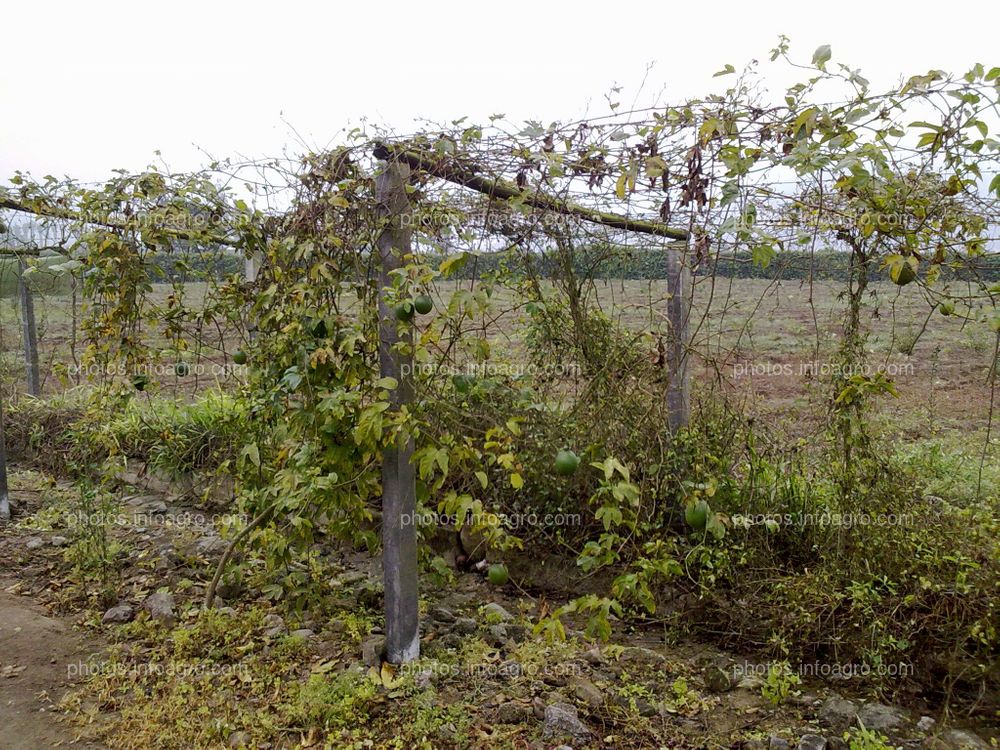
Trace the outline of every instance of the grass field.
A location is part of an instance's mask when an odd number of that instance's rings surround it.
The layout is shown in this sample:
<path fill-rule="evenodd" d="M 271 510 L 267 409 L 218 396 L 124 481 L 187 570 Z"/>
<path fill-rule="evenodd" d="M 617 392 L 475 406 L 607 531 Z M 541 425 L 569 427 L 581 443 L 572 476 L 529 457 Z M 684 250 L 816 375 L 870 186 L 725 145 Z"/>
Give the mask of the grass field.
<path fill-rule="evenodd" d="M 806 434 L 821 416 L 829 394 L 825 384 L 838 344 L 844 309 L 840 283 L 730 279 L 699 279 L 696 284 L 690 325 L 694 363 L 693 389 L 697 394 L 709 380 L 722 379 L 735 394 L 745 399 L 745 409 L 794 432 Z M 961 435 L 986 431 L 991 393 L 988 378 L 996 338 L 984 324 L 957 315 L 949 317 L 934 314 L 916 286 L 900 288 L 888 283 L 875 284 L 864 316 L 870 327 L 869 347 L 871 368 L 883 367 L 896 383 L 900 397 L 883 399 L 880 406 L 888 427 L 906 441 L 951 432 Z M 587 290 L 588 304 L 600 308 L 624 329 L 636 333 L 652 353 L 655 337 L 668 331 L 665 316 L 667 291 L 665 281 L 598 280 Z M 78 324 L 74 333 L 71 296 L 41 291 L 34 297 L 45 391 L 53 393 L 77 381 L 57 374 L 80 357 L 84 346 Z M 508 311 L 482 326 L 482 334 L 489 338 L 494 358 L 515 362 L 522 357 L 524 328 L 511 289 L 497 288 L 493 295 L 495 309 Z M 20 313 L 17 297 L 0 298 L 0 352 L 6 377 L 23 382 Z M 205 343 L 202 352 L 188 354 L 205 363 L 225 364 L 228 355 L 244 344 L 233 330 Z M 472 281 L 442 283 L 435 291 L 439 310 L 457 287 L 470 288 Z M 197 304 L 206 294 L 206 284 L 188 284 L 184 290 L 190 303 Z M 150 301 L 163 303 L 171 287 L 157 284 Z M 201 378 L 198 388 L 215 382 L 215 378 Z M 76 320 L 82 317 L 77 300 Z"/>
<path fill-rule="evenodd" d="M 693 386 L 696 394 L 708 379 L 722 377 L 735 394 L 746 399 L 745 409 L 775 421 L 791 431 L 806 434 L 821 416 L 828 393 L 824 386 L 837 346 L 843 315 L 842 285 L 836 282 L 767 281 L 747 279 L 700 279 L 696 282 L 690 328 L 695 356 Z M 987 326 L 959 315 L 948 317 L 934 314 L 916 286 L 899 288 L 889 283 L 875 284 L 865 314 L 871 333 L 869 341 L 871 367 L 884 367 L 897 384 L 899 398 L 884 398 L 880 406 L 888 426 L 905 439 L 931 436 L 951 431 L 963 434 L 985 432 L 989 414 L 990 390 L 987 379 L 995 341 Z M 38 289 L 35 300 L 44 391 L 54 393 L 83 379 L 65 367 L 79 361 L 84 347 L 78 323 L 74 332 L 71 296 Z M 588 291 L 588 304 L 598 307 L 626 330 L 649 335 L 643 345 L 653 346 L 654 336 L 666 333 L 666 284 L 662 281 L 597 280 Z M 496 358 L 515 361 L 521 357 L 523 329 L 513 291 L 499 287 L 493 294 L 495 309 L 507 311 L 482 326 Z M 24 382 L 19 303 L 16 297 L 0 297 L 0 361 L 8 382 Z M 219 381 L 218 374 L 234 350 L 244 345 L 234 331 L 205 341 L 202 351 L 185 355 L 204 364 L 197 382 L 199 388 Z M 458 286 L 469 288 L 471 281 L 443 283 L 435 290 L 439 309 Z M 206 284 L 188 284 L 184 291 L 193 305 L 204 297 Z M 171 287 L 158 284 L 150 300 L 162 303 Z M 173 372 L 165 373 L 166 385 L 176 385 Z M 76 321 L 82 317 L 77 299 Z"/>

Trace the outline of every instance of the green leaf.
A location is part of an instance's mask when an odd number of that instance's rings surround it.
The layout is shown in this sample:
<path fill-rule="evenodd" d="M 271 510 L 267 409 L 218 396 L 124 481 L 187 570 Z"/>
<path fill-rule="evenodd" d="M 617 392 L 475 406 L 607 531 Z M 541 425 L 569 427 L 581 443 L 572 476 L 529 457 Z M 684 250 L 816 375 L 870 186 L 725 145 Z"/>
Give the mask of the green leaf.
<path fill-rule="evenodd" d="M 934 132 L 923 133 L 917 143 L 917 148 L 922 148 L 926 146 L 935 144 L 939 137 L 939 134 Z"/>
<path fill-rule="evenodd" d="M 751 254 L 753 264 L 763 269 L 768 267 L 774 258 L 776 254 L 774 247 L 769 243 L 755 245 L 752 249 Z"/>
<path fill-rule="evenodd" d="M 443 276 L 447 277 L 461 269 L 467 261 L 469 256 L 468 253 L 461 253 L 447 258 L 439 265 L 439 271 Z"/>
<path fill-rule="evenodd" d="M 620 199 L 624 199 L 626 194 L 626 188 L 628 177 L 628 173 L 623 171 L 620 175 L 616 183 L 616 189 L 615 187 L 616 196 Z"/>
<path fill-rule="evenodd" d="M 261 464 L 259 452 L 259 449 L 256 443 L 251 443 L 246 446 L 241 453 L 241 456 L 247 458 L 255 467 L 260 468 Z"/>
<path fill-rule="evenodd" d="M 667 169 L 667 165 L 661 156 L 651 156 L 646 159 L 646 176 L 655 179 L 661 177 Z"/>
<path fill-rule="evenodd" d="M 622 523 L 623 517 L 621 510 L 611 505 L 604 505 L 596 511 L 595 516 L 596 520 L 601 521 L 606 531 L 610 531 L 613 526 L 617 526 Z"/>
<path fill-rule="evenodd" d="M 706 526 L 706 530 L 715 538 L 721 540 L 726 535 L 726 528 L 717 515 L 712 514 Z"/>
<path fill-rule="evenodd" d="M 718 77 L 727 75 L 731 74 L 735 72 L 734 66 L 730 64 L 726 64 L 723 69 L 713 74 L 713 77 Z"/>
<path fill-rule="evenodd" d="M 832 56 L 832 51 L 830 45 L 822 45 L 816 49 L 813 55 L 812 63 L 818 67 L 823 69 L 826 62 L 830 60 Z"/>

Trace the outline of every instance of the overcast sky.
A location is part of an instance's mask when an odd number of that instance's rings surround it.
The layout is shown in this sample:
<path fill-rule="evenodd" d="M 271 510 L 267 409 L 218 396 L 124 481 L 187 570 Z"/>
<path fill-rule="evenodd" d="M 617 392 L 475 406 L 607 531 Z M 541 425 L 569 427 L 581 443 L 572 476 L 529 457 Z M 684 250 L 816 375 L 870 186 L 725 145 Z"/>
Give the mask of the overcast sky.
<path fill-rule="evenodd" d="M 834 60 L 860 67 L 876 88 L 933 67 L 963 72 L 976 62 L 1000 66 L 997 43 L 1000 2 L 958 0 L 942 5 L 872 0 L 831 3 L 785 2 L 586 2 L 509 1 L 501 3 L 451 2 L 228 2 L 176 0 L 167 3 L 33 2 L 5 3 L 0 18 L 0 179 L 19 169 L 91 180 L 106 177 L 113 168 L 143 169 L 159 148 L 171 169 L 194 169 L 213 157 L 279 155 L 286 147 L 297 153 L 300 137 L 312 148 L 329 143 L 339 130 L 364 118 L 411 131 L 415 118 L 446 120 L 466 115 L 481 120 L 493 113 L 550 121 L 602 110 L 604 95 L 614 83 L 624 87 L 627 104 L 645 78 L 645 96 L 672 102 L 718 89 L 723 83 L 711 75 L 729 62 L 739 68 L 755 57 L 764 64 L 780 33 L 792 38 L 792 50 L 805 63 L 819 44 L 831 44 Z"/>

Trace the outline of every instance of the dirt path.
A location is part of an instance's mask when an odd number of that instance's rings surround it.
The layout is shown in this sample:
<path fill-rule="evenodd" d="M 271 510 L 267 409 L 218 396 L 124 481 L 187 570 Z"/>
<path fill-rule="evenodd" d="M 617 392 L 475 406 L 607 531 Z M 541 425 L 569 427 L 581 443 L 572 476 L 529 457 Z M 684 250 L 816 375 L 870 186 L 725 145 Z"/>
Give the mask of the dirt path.
<path fill-rule="evenodd" d="M 77 731 L 61 720 L 57 704 L 73 681 L 69 675 L 75 665 L 86 662 L 93 649 L 84 637 L 72 631 L 67 625 L 47 615 L 44 609 L 25 597 L 15 595 L 4 589 L 11 581 L 0 582 L 0 746 L 5 750 L 42 750 L 46 748 L 67 747 L 98 750 L 104 747 L 87 740 L 77 740 Z"/>

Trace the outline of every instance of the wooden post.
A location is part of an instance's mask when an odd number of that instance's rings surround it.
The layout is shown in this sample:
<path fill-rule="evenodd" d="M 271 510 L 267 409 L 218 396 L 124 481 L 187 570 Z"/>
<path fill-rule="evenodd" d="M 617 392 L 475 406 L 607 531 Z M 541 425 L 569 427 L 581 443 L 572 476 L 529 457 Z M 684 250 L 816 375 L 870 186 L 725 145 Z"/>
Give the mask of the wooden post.
<path fill-rule="evenodd" d="M 386 641 L 385 660 L 395 665 L 419 658 L 419 621 L 418 602 L 415 473 L 412 463 L 413 439 L 403 435 L 396 443 L 384 449 L 382 473 L 382 527 Z M 410 208 L 405 186 L 410 168 L 388 160 L 376 179 L 376 196 L 381 217 L 389 221 L 376 242 L 381 260 L 379 303 L 379 347 L 381 376 L 395 379 L 398 385 L 390 397 L 392 410 L 412 401 L 412 353 L 400 353 L 396 348 L 397 343 L 412 344 L 412 332 L 400 337 L 397 331 L 398 322 L 391 307 L 386 303 L 386 289 L 392 286 L 390 272 L 403 265 L 402 259 L 410 250 L 410 230 L 403 217 Z"/>
<path fill-rule="evenodd" d="M 252 283 L 256 281 L 262 260 L 261 253 L 255 252 L 245 259 L 244 269 L 245 275 L 245 279 L 248 283 Z"/>
<path fill-rule="evenodd" d="M 35 397 L 40 396 L 40 375 L 37 342 L 37 333 L 33 300 L 33 295 L 25 278 L 27 265 L 22 256 L 18 256 L 18 263 L 19 270 L 18 279 L 18 285 L 21 307 L 24 347 L 28 389 L 29 394 Z"/>
<path fill-rule="evenodd" d="M 688 425 L 690 414 L 690 389 L 688 361 L 688 326 L 691 300 L 690 273 L 686 260 L 685 246 L 680 243 L 674 243 L 667 248 L 667 271 L 668 293 L 667 314 L 670 327 L 669 345 L 667 349 L 667 360 L 668 378 L 667 399 L 669 428 L 672 433 Z"/>
<path fill-rule="evenodd" d="M 254 252 L 245 259 L 244 270 L 245 281 L 249 284 L 256 282 L 263 260 L 263 254 L 258 252 Z M 257 323 L 253 320 L 249 320 L 247 326 L 247 332 L 250 341 L 255 341 L 258 333 Z"/>
<path fill-rule="evenodd" d="M 7 455 L 4 428 L 3 393 L 0 391 L 0 521 L 6 522 L 10 520 L 11 514 L 9 500 L 7 465 Z"/>

